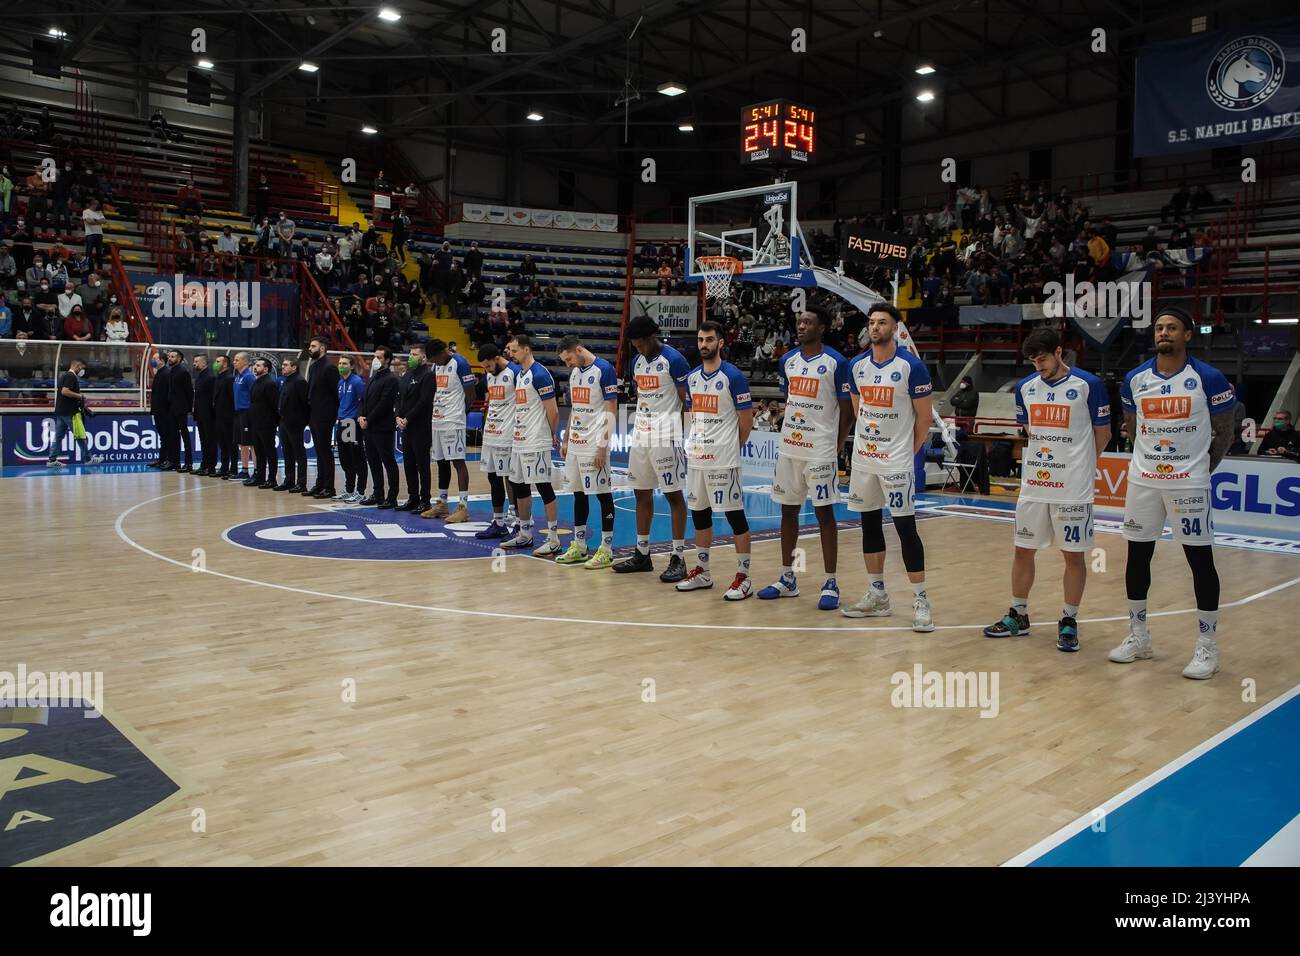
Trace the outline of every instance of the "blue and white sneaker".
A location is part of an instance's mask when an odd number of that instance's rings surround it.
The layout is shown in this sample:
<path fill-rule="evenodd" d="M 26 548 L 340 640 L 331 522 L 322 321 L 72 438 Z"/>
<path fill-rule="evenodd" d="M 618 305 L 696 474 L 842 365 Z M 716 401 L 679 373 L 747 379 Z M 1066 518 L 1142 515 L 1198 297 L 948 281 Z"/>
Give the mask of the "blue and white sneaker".
<path fill-rule="evenodd" d="M 488 527 L 476 533 L 474 537 L 481 540 L 503 539 L 509 536 L 509 531 L 504 524 L 499 524 L 493 520 Z"/>
<path fill-rule="evenodd" d="M 840 602 L 840 594 L 836 580 L 832 577 L 827 579 L 824 583 L 821 591 L 818 606 L 819 610 L 834 610 L 839 608 Z"/>
<path fill-rule="evenodd" d="M 799 596 L 799 591 L 795 575 L 791 573 L 782 575 L 774 584 L 764 587 L 757 592 L 757 597 L 761 600 L 772 600 L 787 597 L 791 598 Z"/>
<path fill-rule="evenodd" d="M 1063 652 L 1077 652 L 1079 648 L 1078 631 L 1077 622 L 1073 617 L 1062 617 L 1058 625 L 1058 634 L 1057 649 Z"/>

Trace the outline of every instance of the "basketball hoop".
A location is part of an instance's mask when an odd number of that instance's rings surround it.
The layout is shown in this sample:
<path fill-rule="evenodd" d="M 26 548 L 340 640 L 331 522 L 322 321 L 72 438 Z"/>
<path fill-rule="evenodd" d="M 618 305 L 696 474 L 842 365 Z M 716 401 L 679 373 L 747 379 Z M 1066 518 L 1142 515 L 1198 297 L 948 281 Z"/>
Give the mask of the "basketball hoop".
<path fill-rule="evenodd" d="M 704 280 L 706 289 L 706 297 L 710 299 L 723 299 L 727 297 L 733 277 L 743 271 L 743 261 L 733 257 L 722 255 L 700 256 L 695 261 Z"/>

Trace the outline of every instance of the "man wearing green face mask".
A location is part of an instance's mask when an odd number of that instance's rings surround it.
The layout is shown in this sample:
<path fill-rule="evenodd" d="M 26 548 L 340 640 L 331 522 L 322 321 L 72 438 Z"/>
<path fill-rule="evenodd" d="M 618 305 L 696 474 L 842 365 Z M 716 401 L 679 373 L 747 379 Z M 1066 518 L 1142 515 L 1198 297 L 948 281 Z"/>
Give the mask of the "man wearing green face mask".
<path fill-rule="evenodd" d="M 1280 410 L 1273 416 L 1273 427 L 1260 444 L 1258 454 L 1262 456 L 1285 459 L 1294 462 L 1300 461 L 1300 438 L 1293 426 L 1292 413 L 1286 410 Z"/>
<path fill-rule="evenodd" d="M 397 406 L 397 426 L 402 432 L 403 463 L 407 486 L 407 499 L 396 507 L 400 511 L 423 512 L 431 507 L 432 410 L 436 381 L 427 362 L 425 347 L 421 344 L 411 345 L 408 361 L 409 372 L 402 379 Z"/>

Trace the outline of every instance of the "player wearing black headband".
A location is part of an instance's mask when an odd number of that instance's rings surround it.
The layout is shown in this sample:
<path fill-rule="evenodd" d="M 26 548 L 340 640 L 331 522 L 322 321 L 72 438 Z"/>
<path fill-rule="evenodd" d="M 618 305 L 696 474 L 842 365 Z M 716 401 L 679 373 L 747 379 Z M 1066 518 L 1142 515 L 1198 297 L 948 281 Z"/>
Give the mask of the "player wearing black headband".
<path fill-rule="evenodd" d="M 1153 325 L 1156 356 L 1126 375 L 1121 394 L 1125 420 L 1134 443 L 1128 478 L 1123 528 L 1128 544 L 1126 575 L 1130 627 L 1126 639 L 1108 655 L 1113 662 L 1127 663 L 1152 657 L 1151 637 L 1147 627 L 1147 596 L 1151 580 L 1151 561 L 1167 517 L 1191 567 L 1199 617 L 1199 632 L 1193 657 L 1182 674 L 1191 679 L 1209 679 L 1218 670 L 1219 655 L 1216 637 L 1220 586 L 1212 554 L 1213 532 L 1209 477 L 1224 455 L 1233 438 L 1235 393 L 1220 371 L 1186 354 L 1194 323 L 1188 312 L 1176 307 L 1162 307 Z"/>

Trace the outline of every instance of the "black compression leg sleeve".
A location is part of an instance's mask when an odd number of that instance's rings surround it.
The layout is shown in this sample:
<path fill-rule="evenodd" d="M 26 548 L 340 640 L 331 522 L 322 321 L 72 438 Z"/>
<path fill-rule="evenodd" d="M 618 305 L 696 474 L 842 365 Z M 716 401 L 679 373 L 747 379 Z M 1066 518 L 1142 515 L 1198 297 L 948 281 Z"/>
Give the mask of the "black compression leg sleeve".
<path fill-rule="evenodd" d="M 861 513 L 862 536 L 862 549 L 864 554 L 884 552 L 885 548 L 885 541 L 883 533 L 883 515 L 880 509 L 872 511 L 865 511 Z"/>
<path fill-rule="evenodd" d="M 923 572 L 925 568 L 924 557 L 924 547 L 916 528 L 916 521 L 915 516 L 894 516 L 893 522 L 899 535 L 903 560 L 907 572 Z"/>
<path fill-rule="evenodd" d="M 590 503 L 587 495 L 582 492 L 575 492 L 574 497 L 574 525 L 579 528 L 587 526 L 589 515 Z"/>
<path fill-rule="evenodd" d="M 551 483 L 541 483 L 536 486 L 538 493 L 546 505 L 555 500 L 556 496 Z"/>
<path fill-rule="evenodd" d="M 1151 578 L 1151 563 L 1155 548 L 1155 541 L 1140 542 L 1128 541 L 1125 581 L 1128 601 L 1143 601 L 1147 599 Z"/>
<path fill-rule="evenodd" d="M 606 492 L 598 495 L 602 519 L 602 531 L 607 532 L 612 532 L 614 527 L 615 513 L 614 501 L 612 493 Z"/>
<path fill-rule="evenodd" d="M 734 534 L 738 535 L 748 532 L 749 528 L 746 516 L 744 510 L 736 509 L 738 510 L 727 511 L 725 515 Z"/>
<path fill-rule="evenodd" d="M 707 509 L 692 510 L 692 523 L 695 530 L 698 531 L 710 529 L 712 525 L 712 510 Z"/>
<path fill-rule="evenodd" d="M 489 473 L 488 478 L 491 491 L 491 498 L 494 513 L 499 513 L 504 510 L 506 498 L 505 482 L 502 476 L 494 473 Z"/>
<path fill-rule="evenodd" d="M 1193 575 L 1193 581 L 1198 609 L 1202 611 L 1217 611 L 1219 606 L 1220 592 L 1220 582 L 1214 562 L 1212 547 L 1206 545 L 1200 546 L 1184 545 L 1184 551 Z"/>
<path fill-rule="evenodd" d="M 436 462 L 437 468 L 437 489 L 450 488 L 451 466 L 451 462 L 446 460 L 440 460 Z"/>

